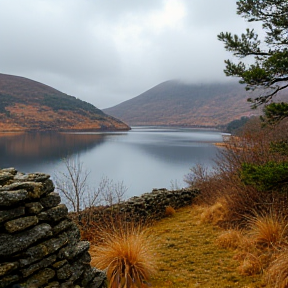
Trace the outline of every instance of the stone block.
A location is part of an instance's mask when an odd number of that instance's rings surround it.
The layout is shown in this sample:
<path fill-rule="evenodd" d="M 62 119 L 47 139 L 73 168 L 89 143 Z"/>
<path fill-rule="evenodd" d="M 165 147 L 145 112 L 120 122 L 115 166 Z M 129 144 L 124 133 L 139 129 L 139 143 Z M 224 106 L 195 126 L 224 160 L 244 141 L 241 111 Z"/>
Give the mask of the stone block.
<path fill-rule="evenodd" d="M 61 204 L 59 205 L 39 214 L 38 215 L 39 220 L 42 221 L 52 221 L 56 222 L 62 219 L 68 215 L 68 211 L 67 207 L 63 204 Z"/>
<path fill-rule="evenodd" d="M 37 199 L 46 191 L 43 191 L 43 187 L 41 183 L 33 182 L 17 182 L 9 185 L 3 186 L 5 187 L 0 188 L 0 191 L 5 191 L 3 190 L 10 191 L 19 190 L 23 189 L 27 191 L 30 199 Z"/>
<path fill-rule="evenodd" d="M 21 267 L 23 267 L 29 265 L 34 262 L 38 261 L 44 257 L 57 251 L 66 244 L 67 244 L 68 240 L 68 239 L 67 235 L 63 233 L 63 234 L 58 236 L 57 238 L 53 238 L 45 241 L 38 245 L 30 248 L 25 252 L 22 254 L 22 258 L 19 260 Z"/>
<path fill-rule="evenodd" d="M 74 286 L 74 285 L 72 281 L 68 281 L 63 283 L 62 283 L 60 287 L 61 288 L 77 288 L 75 287 Z"/>
<path fill-rule="evenodd" d="M 11 167 L 9 168 L 5 168 L 0 170 L 2 172 L 7 172 L 13 175 L 16 175 L 17 174 L 17 170 L 15 168 Z"/>
<path fill-rule="evenodd" d="M 10 233 L 12 233 L 26 229 L 37 224 L 38 224 L 38 218 L 35 216 L 26 216 L 28 217 L 23 217 L 9 221 L 4 224 L 5 229 Z"/>
<path fill-rule="evenodd" d="M 50 279 L 54 278 L 55 274 L 56 274 L 55 271 L 50 268 L 45 268 L 32 276 L 26 280 L 24 281 L 26 282 L 21 283 L 22 286 L 27 287 L 40 287 L 48 283 Z"/>
<path fill-rule="evenodd" d="M 66 264 L 59 269 L 57 271 L 57 278 L 60 280 L 64 280 L 69 278 L 72 274 L 72 268 L 70 264 L 68 263 Z"/>
<path fill-rule="evenodd" d="M 47 248 L 48 253 L 53 253 L 57 251 L 62 247 L 67 244 L 69 240 L 67 235 L 68 234 L 64 233 L 60 235 L 56 238 L 53 238 L 48 240 L 43 243 Z"/>
<path fill-rule="evenodd" d="M 20 182 L 39 182 L 43 182 L 50 178 L 50 175 L 42 173 L 30 173 L 26 174 L 22 173 L 17 173 L 14 178 L 15 181 Z"/>
<path fill-rule="evenodd" d="M 49 266 L 55 262 L 57 258 L 57 256 L 56 255 L 52 255 L 48 257 L 43 259 L 40 261 L 29 266 L 29 267 L 20 270 L 22 274 L 25 278 L 29 276 L 38 270 L 45 268 Z"/>
<path fill-rule="evenodd" d="M 59 194 L 55 192 L 52 192 L 46 196 L 41 198 L 40 203 L 46 208 L 51 208 L 56 206 L 60 204 L 61 200 L 60 196 Z"/>
<path fill-rule="evenodd" d="M 47 237 L 52 235 L 51 229 L 50 225 L 44 223 L 23 232 L 21 232 L 15 235 L 4 234 L 4 233 L 0 234 L 0 256 L 7 256 L 13 254 L 17 252 L 20 252 L 39 240 Z"/>
<path fill-rule="evenodd" d="M 12 284 L 18 281 L 19 281 L 20 277 L 20 276 L 16 274 L 14 275 L 9 275 L 3 278 L 0 278 L 0 288 L 5 288 L 10 287 L 12 286 L 13 288 Z"/>
<path fill-rule="evenodd" d="M 62 267 L 63 266 L 69 262 L 65 259 L 65 260 L 60 261 L 56 262 L 53 264 L 53 268 L 58 269 Z"/>
<path fill-rule="evenodd" d="M 45 180 L 43 183 L 42 181 L 43 186 L 43 190 L 45 194 L 49 193 L 54 191 L 55 187 L 51 179 L 49 179 Z"/>
<path fill-rule="evenodd" d="M 48 255 L 48 251 L 46 246 L 42 243 L 35 246 L 29 248 L 21 255 L 19 260 L 20 266 L 21 267 L 23 267 L 29 265 L 34 262 L 38 261 L 47 255 Z"/>
<path fill-rule="evenodd" d="M 69 244 L 67 245 L 72 246 L 73 246 L 77 244 L 80 240 L 81 236 L 80 231 L 78 227 L 75 223 L 72 222 L 72 224 L 70 228 L 65 232 L 69 240 Z"/>
<path fill-rule="evenodd" d="M 64 231 L 71 227 L 73 224 L 73 222 L 69 219 L 65 219 L 55 226 L 54 226 L 52 230 L 54 235 L 60 234 L 59 233 Z"/>
<path fill-rule="evenodd" d="M 46 286 L 43 288 L 60 288 L 60 283 L 56 281 L 54 281 L 50 283 Z"/>
<path fill-rule="evenodd" d="M 2 170 L 0 170 L 0 185 L 6 185 L 9 181 L 13 179 L 14 177 L 11 173 L 7 172 L 5 172 Z"/>
<path fill-rule="evenodd" d="M 33 202 L 29 203 L 25 204 L 25 205 L 27 212 L 27 213 L 32 214 L 36 214 L 36 215 L 40 213 L 44 208 L 40 202 Z"/>
<path fill-rule="evenodd" d="M 63 248 L 59 251 L 58 257 L 61 259 L 66 259 L 70 260 L 89 250 L 90 244 L 88 241 L 81 241 L 77 243 L 77 245 L 70 247 L 70 246 Z"/>
<path fill-rule="evenodd" d="M 99 270 L 94 267 L 91 267 L 91 266 L 87 268 L 84 273 L 83 276 L 81 284 L 84 287 L 86 287 L 94 278 L 100 276 L 98 275 L 102 275 L 103 271 Z"/>
<path fill-rule="evenodd" d="M 28 193 L 27 191 L 23 189 L 12 191 L 5 191 L 5 189 L 4 188 L 1 192 L 0 190 L 0 206 L 4 206 L 8 207 L 20 202 L 28 198 Z M 7 187 L 6 185 L 5 187 Z"/>
<path fill-rule="evenodd" d="M 19 267 L 19 263 L 17 262 L 10 262 L 8 263 L 0 263 L 0 277 L 4 276 L 12 271 L 17 269 Z"/>
<path fill-rule="evenodd" d="M 24 205 L 23 207 L 19 207 L 6 210 L 4 210 L 0 211 L 0 223 L 2 223 L 9 220 L 25 215 L 25 210 Z"/>
<path fill-rule="evenodd" d="M 107 287 L 106 282 L 107 278 L 105 273 L 102 271 L 101 271 L 96 275 L 97 276 L 93 278 L 92 282 L 91 282 L 84 288 L 101 288 L 99 287 L 103 288 Z"/>

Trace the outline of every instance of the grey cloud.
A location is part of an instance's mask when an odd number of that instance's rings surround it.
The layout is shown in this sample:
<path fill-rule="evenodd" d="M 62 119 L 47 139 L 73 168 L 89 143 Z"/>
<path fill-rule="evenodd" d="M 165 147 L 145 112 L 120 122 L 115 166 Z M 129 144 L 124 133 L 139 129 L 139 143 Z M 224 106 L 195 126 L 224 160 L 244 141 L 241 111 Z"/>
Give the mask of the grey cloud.
<path fill-rule="evenodd" d="M 147 0 L 143 1 L 127 0 L 24 0 L 1 0 L 0 17 L 0 51 L 1 73 L 18 75 L 42 82 L 66 93 L 90 102 L 100 108 L 106 108 L 136 96 L 160 82 L 172 79 L 182 79 L 195 82 L 218 81 L 225 81 L 226 79 L 222 71 L 224 67 L 223 61 L 231 56 L 217 39 L 217 34 L 222 31 L 243 31 L 247 23 L 236 14 L 236 5 L 234 0 Z M 158 15 L 164 9 L 165 5 L 172 1 L 183 4 L 186 16 L 179 20 L 179 25 L 154 27 L 150 15 Z M 157 16 L 152 19 L 157 22 Z"/>

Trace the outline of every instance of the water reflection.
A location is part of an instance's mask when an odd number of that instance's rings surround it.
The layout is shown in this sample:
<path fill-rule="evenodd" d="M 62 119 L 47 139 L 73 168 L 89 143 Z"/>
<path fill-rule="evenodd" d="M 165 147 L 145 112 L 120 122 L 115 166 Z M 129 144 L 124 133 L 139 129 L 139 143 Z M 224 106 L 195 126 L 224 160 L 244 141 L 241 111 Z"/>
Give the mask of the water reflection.
<path fill-rule="evenodd" d="M 34 172 L 38 171 L 52 175 L 65 169 L 62 158 L 68 156 L 74 157 L 78 155 L 85 168 L 90 171 L 90 186 L 98 187 L 101 177 L 106 176 L 116 182 L 121 180 L 128 188 L 129 196 L 138 195 L 149 191 L 153 188 L 169 187 L 172 181 L 176 180 L 184 186 L 183 179 L 193 165 L 200 163 L 211 166 L 218 150 L 212 143 L 222 141 L 222 134 L 214 131 L 200 131 L 188 129 L 164 128 L 146 128 L 140 127 L 127 132 L 103 133 L 76 133 L 64 134 L 46 133 L 7 135 L 0 135 L 0 167 L 13 167 L 23 172 Z"/>
<path fill-rule="evenodd" d="M 90 150 L 104 143 L 105 136 L 100 134 L 73 134 L 51 133 L 24 133 L 22 134 L 13 134 L 1 135 L 0 140 L 0 150 L 1 156 L 0 163 L 0 167 L 5 167 L 12 166 L 27 171 L 28 167 L 36 163 L 40 166 L 47 161 L 59 160 L 64 157 Z"/>

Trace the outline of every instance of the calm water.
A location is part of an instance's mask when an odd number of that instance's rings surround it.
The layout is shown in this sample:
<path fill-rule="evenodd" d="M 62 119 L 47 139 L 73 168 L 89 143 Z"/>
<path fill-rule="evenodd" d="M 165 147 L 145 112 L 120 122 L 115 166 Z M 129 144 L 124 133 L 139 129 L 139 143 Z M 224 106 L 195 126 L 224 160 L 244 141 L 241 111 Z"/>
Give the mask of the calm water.
<path fill-rule="evenodd" d="M 154 188 L 171 188 L 172 184 L 181 187 L 187 186 L 183 179 L 193 165 L 200 163 L 211 166 L 218 150 L 212 143 L 223 141 L 221 132 L 185 129 L 143 127 L 136 127 L 128 132 L 104 133 L 84 133 L 66 134 L 44 133 L 0 136 L 0 167 L 14 167 L 22 172 L 41 172 L 49 174 L 53 177 L 57 171 L 64 171 L 65 167 L 61 159 L 68 156 L 79 157 L 85 168 L 90 171 L 89 182 L 91 186 L 97 187 L 102 177 L 107 177 L 115 182 L 123 182 L 128 189 L 127 197 L 149 192 Z"/>

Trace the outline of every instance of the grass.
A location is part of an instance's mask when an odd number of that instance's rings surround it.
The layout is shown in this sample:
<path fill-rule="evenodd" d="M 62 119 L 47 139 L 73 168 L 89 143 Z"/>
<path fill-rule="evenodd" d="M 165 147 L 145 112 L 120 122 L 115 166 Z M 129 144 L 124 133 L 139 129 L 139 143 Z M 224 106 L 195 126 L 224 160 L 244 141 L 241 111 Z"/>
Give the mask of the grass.
<path fill-rule="evenodd" d="M 240 230 L 230 229 L 225 231 L 219 235 L 216 241 L 219 247 L 220 247 L 228 249 L 236 249 L 242 244 L 243 240 L 243 236 Z"/>
<path fill-rule="evenodd" d="M 250 217 L 248 220 L 250 227 L 251 232 L 250 233 L 256 243 L 262 245 L 270 247 L 276 247 L 283 244 L 288 240 L 286 239 L 287 233 L 287 221 L 277 214 L 270 211 L 271 212 L 266 213 L 262 215 L 260 214 L 254 217 Z"/>
<path fill-rule="evenodd" d="M 102 236 L 102 241 L 91 247 L 90 251 L 92 256 L 93 256 L 91 264 L 99 269 L 106 271 L 109 285 L 107 286 L 110 288 L 142 288 L 147 287 L 147 282 L 152 274 L 155 273 L 155 256 L 153 252 L 153 246 L 146 228 L 139 225 L 135 225 L 129 223 L 125 225 L 120 225 L 114 226 L 115 229 L 111 229 L 112 225 L 109 229 L 103 229 L 100 233 Z"/>
<path fill-rule="evenodd" d="M 221 217 L 225 210 L 219 203 L 213 207 L 206 207 L 194 206 L 182 208 L 173 213 L 173 217 L 167 217 L 157 222 L 144 230 L 132 230 L 123 238 L 123 230 L 118 231 L 119 227 L 113 232 L 117 232 L 105 239 L 104 244 L 96 248 L 92 245 L 90 252 L 92 257 L 92 265 L 98 262 L 97 268 L 106 269 L 110 278 L 116 280 L 114 288 L 123 287 L 131 288 L 136 287 L 172 288 L 213 287 L 233 287 L 250 288 L 271 287 L 284 288 L 288 287 L 288 249 L 285 249 L 287 243 L 285 220 L 273 213 L 263 214 L 249 218 L 249 229 L 237 230 L 224 230 L 213 223 Z M 102 263 L 99 267 L 99 257 L 102 258 Z M 119 282 L 124 283 L 124 286 L 117 286 Z M 133 251 L 131 254 L 130 247 Z"/>
<path fill-rule="evenodd" d="M 267 278 L 268 283 L 273 287 L 285 288 L 288 287 L 288 251 L 284 249 L 284 251 L 280 253 L 276 259 L 268 269 Z"/>
<path fill-rule="evenodd" d="M 170 206 L 167 206 L 165 209 L 165 216 L 170 217 L 174 216 L 176 212 L 174 208 Z"/>
<path fill-rule="evenodd" d="M 178 210 L 174 215 L 155 223 L 155 224 L 147 230 L 152 237 L 154 246 L 156 253 L 155 259 L 157 259 L 157 273 L 149 280 L 150 287 L 159 288 L 220 287 L 243 287 L 250 288 L 262 287 L 261 276 L 244 276 L 239 274 L 237 270 L 239 262 L 233 259 L 234 251 L 217 247 L 216 239 L 221 234 L 222 230 L 208 223 L 201 223 L 201 219 L 200 215 L 202 211 L 195 207 L 187 207 Z M 93 247 L 90 251 L 93 265 L 96 253 Z"/>

